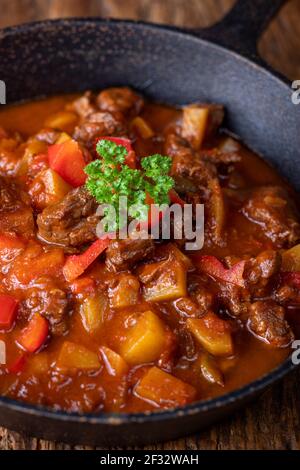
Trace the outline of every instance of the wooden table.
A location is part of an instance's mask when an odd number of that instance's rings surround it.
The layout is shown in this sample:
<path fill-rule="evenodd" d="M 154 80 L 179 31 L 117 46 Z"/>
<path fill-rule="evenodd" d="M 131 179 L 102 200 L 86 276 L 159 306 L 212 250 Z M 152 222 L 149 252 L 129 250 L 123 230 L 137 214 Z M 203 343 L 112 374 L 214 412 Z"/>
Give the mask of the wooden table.
<path fill-rule="evenodd" d="M 298 371 L 267 392 L 256 402 L 223 422 L 197 435 L 176 441 L 147 447 L 154 450 L 165 449 L 190 449 L 194 450 L 207 449 L 300 449 L 300 371 Z M 0 0 L 1 15 L 0 20 L 0 27 L 29 21 L 66 16 L 106 16 L 124 18 L 131 18 L 192 27 L 207 26 L 220 19 L 229 8 L 234 4 L 234 0 L 63 0 Z M 279 70 L 291 79 L 300 79 L 300 0 L 290 0 L 264 34 L 259 45 L 260 54 L 275 68 Z M 68 445 L 27 438 L 0 427 L 0 449 L 72 449 Z M 76 449 L 84 449 L 78 445 Z"/>

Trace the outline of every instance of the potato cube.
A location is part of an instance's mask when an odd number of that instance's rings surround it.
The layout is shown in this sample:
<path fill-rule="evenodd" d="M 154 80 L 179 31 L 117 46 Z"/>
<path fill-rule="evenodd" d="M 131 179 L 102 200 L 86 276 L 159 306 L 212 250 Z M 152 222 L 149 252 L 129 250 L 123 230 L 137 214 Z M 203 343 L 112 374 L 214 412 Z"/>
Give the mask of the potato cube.
<path fill-rule="evenodd" d="M 104 346 L 103 345 L 100 349 L 101 354 L 108 373 L 109 375 L 114 376 L 123 376 L 127 374 L 129 369 L 128 365 L 125 361 L 120 355 L 109 348 Z"/>
<path fill-rule="evenodd" d="M 72 132 L 76 124 L 77 124 L 78 118 L 76 114 L 72 112 L 68 111 L 60 111 L 54 114 L 53 114 L 47 118 L 45 122 L 45 126 L 50 128 L 57 129 L 67 132 Z"/>
<path fill-rule="evenodd" d="M 297 245 L 283 252 L 282 257 L 282 270 L 286 272 L 300 272 L 300 244 Z"/>
<path fill-rule="evenodd" d="M 141 364 L 156 361 L 163 351 L 166 341 L 166 334 L 163 322 L 159 318 L 158 316 L 151 311 L 146 311 L 138 319 L 136 324 L 128 332 L 125 342 L 121 345 L 120 352 L 121 356 L 131 365 Z"/>
<path fill-rule="evenodd" d="M 169 259 L 169 260 L 151 264 L 143 267 L 139 273 L 139 277 L 144 286 L 143 291 L 143 295 L 146 301 L 153 302 L 157 302 L 170 300 L 174 300 L 180 297 L 183 297 L 187 295 L 186 280 L 186 273 L 187 269 L 180 261 L 173 259 Z"/>
<path fill-rule="evenodd" d="M 72 372 L 78 370 L 86 370 L 86 371 L 99 369 L 100 363 L 97 354 L 83 346 L 74 343 L 69 341 L 65 341 L 62 346 L 56 363 L 57 368 L 67 373 Z"/>
<path fill-rule="evenodd" d="M 221 371 L 218 367 L 216 363 L 214 358 L 206 352 L 202 352 L 196 362 L 196 368 L 199 368 L 204 378 L 209 382 L 220 386 L 224 386 L 224 380 L 223 375 Z"/>
<path fill-rule="evenodd" d="M 193 147 L 197 150 L 200 148 L 204 139 L 208 124 L 209 110 L 207 107 L 200 106 L 195 106 L 191 105 L 184 108 L 183 112 L 182 135 L 185 139 L 189 141 Z"/>
<path fill-rule="evenodd" d="M 129 307 L 138 303 L 140 284 L 138 280 L 135 276 L 127 274 L 120 274 L 117 278 L 114 285 L 112 287 L 109 292 L 110 301 L 111 307 L 116 309 Z"/>
<path fill-rule="evenodd" d="M 135 388 L 134 392 L 137 396 L 161 407 L 170 407 L 183 406 L 195 399 L 196 395 L 196 391 L 194 387 L 188 384 L 168 373 L 167 373 L 156 367 L 152 367 L 140 381 Z"/>
<path fill-rule="evenodd" d="M 104 294 L 105 293 L 98 293 L 90 296 L 85 299 L 82 304 L 81 309 L 81 316 L 84 327 L 88 333 L 93 333 L 98 330 L 101 325 L 103 321 L 105 310 L 108 304 L 108 300 Z"/>
<path fill-rule="evenodd" d="M 198 342 L 210 353 L 215 356 L 229 356 L 233 354 L 233 344 L 231 334 L 225 321 L 217 317 L 213 312 L 209 312 L 204 317 L 197 319 L 191 318 L 187 320 L 187 326 Z"/>

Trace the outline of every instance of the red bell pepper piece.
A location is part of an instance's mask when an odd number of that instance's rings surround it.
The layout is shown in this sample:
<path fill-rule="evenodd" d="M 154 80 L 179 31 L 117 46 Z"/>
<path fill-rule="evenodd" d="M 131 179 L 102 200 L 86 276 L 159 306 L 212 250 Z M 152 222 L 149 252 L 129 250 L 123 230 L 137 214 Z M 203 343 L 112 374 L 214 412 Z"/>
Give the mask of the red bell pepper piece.
<path fill-rule="evenodd" d="M 283 272 L 282 274 L 281 272 L 281 277 L 282 281 L 295 286 L 296 287 L 300 289 L 300 272 Z"/>
<path fill-rule="evenodd" d="M 11 296 L 7 295 L 0 295 L 0 329 L 4 329 L 7 330 L 11 329 L 16 318 L 17 312 L 18 300 L 17 300 Z"/>
<path fill-rule="evenodd" d="M 132 147 L 131 142 L 129 139 L 124 138 L 112 137 L 105 136 L 97 139 L 96 144 L 99 142 L 103 140 L 107 140 L 113 142 L 117 145 L 122 145 L 127 151 L 125 162 L 130 168 L 135 169 L 136 169 L 136 155 Z"/>
<path fill-rule="evenodd" d="M 20 250 L 24 248 L 25 244 L 20 237 L 15 236 L 17 235 L 9 234 L 1 234 L 0 237 L 0 251 L 10 252 L 11 251 Z"/>
<path fill-rule="evenodd" d="M 107 237 L 100 239 L 96 240 L 86 251 L 79 255 L 73 255 L 68 257 L 63 269 L 63 271 L 65 278 L 68 282 L 72 282 L 83 273 L 98 256 L 108 247 L 111 240 Z"/>
<path fill-rule="evenodd" d="M 216 257 L 207 255 L 201 256 L 197 259 L 197 254 L 194 258 L 197 262 L 197 264 L 200 270 L 213 277 L 221 280 L 225 282 L 231 283 L 241 287 L 245 287 L 245 282 L 243 278 L 243 274 L 245 265 L 245 260 L 241 261 L 237 263 L 230 269 L 226 269 L 220 261 Z"/>
<path fill-rule="evenodd" d="M 45 342 L 47 338 L 49 331 L 49 325 L 47 320 L 39 314 L 35 314 L 29 322 L 29 324 L 22 331 L 17 341 L 20 346 L 28 352 L 33 353 L 40 349 Z"/>
<path fill-rule="evenodd" d="M 94 291 L 96 287 L 95 280 L 90 277 L 86 276 L 79 279 L 76 279 L 70 286 L 71 291 L 75 294 L 90 293 L 94 292 Z"/>
<path fill-rule="evenodd" d="M 184 207 L 185 202 L 183 201 L 174 189 L 171 189 L 169 193 L 170 201 L 173 204 L 178 204 L 182 207 Z"/>
<path fill-rule="evenodd" d="M 55 171 L 68 183 L 74 187 L 82 186 L 85 183 L 87 176 L 83 171 L 86 165 L 83 154 L 78 144 L 75 140 L 68 140 L 60 144 L 55 144 L 48 147 L 49 167 Z"/>
<path fill-rule="evenodd" d="M 26 363 L 27 358 L 26 354 L 22 354 L 16 359 L 8 366 L 8 372 L 13 374 L 17 374 L 21 372 L 24 368 Z"/>

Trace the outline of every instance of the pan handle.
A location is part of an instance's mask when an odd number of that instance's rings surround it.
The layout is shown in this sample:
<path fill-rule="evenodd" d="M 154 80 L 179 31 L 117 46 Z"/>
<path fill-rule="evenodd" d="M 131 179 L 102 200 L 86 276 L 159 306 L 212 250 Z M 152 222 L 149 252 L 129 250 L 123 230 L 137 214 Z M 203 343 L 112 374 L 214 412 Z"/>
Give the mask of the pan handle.
<path fill-rule="evenodd" d="M 193 34 L 205 39 L 212 41 L 252 59 L 258 59 L 257 46 L 258 39 L 272 18 L 284 4 L 287 0 L 237 0 L 235 5 L 223 20 L 209 28 L 192 30 Z"/>

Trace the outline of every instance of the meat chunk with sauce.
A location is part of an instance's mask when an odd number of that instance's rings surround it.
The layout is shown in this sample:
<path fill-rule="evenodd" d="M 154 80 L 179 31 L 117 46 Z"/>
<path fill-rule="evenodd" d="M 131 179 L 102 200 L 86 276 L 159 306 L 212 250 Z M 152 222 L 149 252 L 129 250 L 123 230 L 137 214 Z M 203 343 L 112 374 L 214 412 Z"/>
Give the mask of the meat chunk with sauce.
<path fill-rule="evenodd" d="M 20 190 L 18 186 L 10 180 L 0 176 L 0 232 L 14 232 L 21 235 L 30 236 L 34 230 L 34 220 L 31 208 L 29 204 L 29 199 L 26 193 Z"/>
<path fill-rule="evenodd" d="M 91 114 L 96 112 L 97 108 L 93 102 L 93 97 L 92 93 L 88 91 L 82 96 L 81 96 L 73 102 L 71 106 L 74 111 L 80 116 L 80 118 L 84 119 Z"/>
<path fill-rule="evenodd" d="M 256 335 L 274 347 L 286 347 L 294 340 L 294 336 L 290 327 L 285 318 L 285 311 L 283 307 L 278 305 L 273 300 L 269 300 L 265 301 L 257 301 L 250 306 L 249 310 L 248 329 Z"/>
<path fill-rule="evenodd" d="M 281 265 L 281 256 L 279 252 L 274 250 L 267 250 L 260 253 L 257 257 L 253 258 L 246 262 L 244 273 L 244 277 L 250 290 L 252 294 L 260 295 L 262 291 L 269 283 L 272 278 L 279 272 Z"/>
<path fill-rule="evenodd" d="M 49 278 L 42 278 L 37 280 L 36 280 L 33 288 L 28 289 L 27 293 L 28 295 L 25 301 L 22 302 L 19 313 L 22 318 L 27 319 L 33 315 L 39 314 L 45 317 L 49 322 L 51 334 L 59 336 L 67 332 L 68 328 L 68 318 L 67 316 L 68 300 L 65 292 L 56 285 L 55 281 Z"/>
<path fill-rule="evenodd" d="M 62 201 L 56 204 L 46 207 L 38 217 L 37 222 L 39 231 L 38 233 L 41 238 L 49 243 L 57 244 L 66 247 L 75 248 L 92 241 L 96 240 L 96 225 L 99 220 L 96 215 L 97 205 L 96 200 L 82 187 L 70 191 Z"/>
<path fill-rule="evenodd" d="M 103 90 L 98 96 L 96 100 L 98 107 L 102 110 L 112 112 L 120 112 L 125 115 L 129 115 L 132 117 L 140 113 L 144 103 L 143 99 L 139 95 L 129 88 L 125 87 L 114 87 Z"/>
<path fill-rule="evenodd" d="M 112 135 L 117 136 L 121 136 L 126 134 L 127 130 L 126 124 L 123 117 L 121 113 L 116 112 L 112 113 L 104 111 L 97 111 L 97 112 L 90 114 L 75 128 L 73 136 L 75 140 L 77 140 L 85 145 L 90 149 L 95 145 L 96 138 L 103 136 L 108 136 Z"/>
<path fill-rule="evenodd" d="M 278 247 L 290 246 L 297 242 L 300 238 L 300 225 L 297 219 L 297 215 L 296 210 L 289 198 L 287 193 L 282 187 L 272 186 L 264 186 L 254 190 L 251 196 L 242 208 L 243 214 L 251 221 L 261 226 L 266 236 Z"/>
<path fill-rule="evenodd" d="M 153 253 L 154 249 L 154 243 L 151 238 L 143 239 L 138 239 L 136 240 L 128 238 L 128 239 L 112 241 L 108 247 L 106 251 L 106 264 L 109 269 L 113 271 L 121 271 L 129 269 L 133 266 L 139 261 L 144 259 Z"/>

